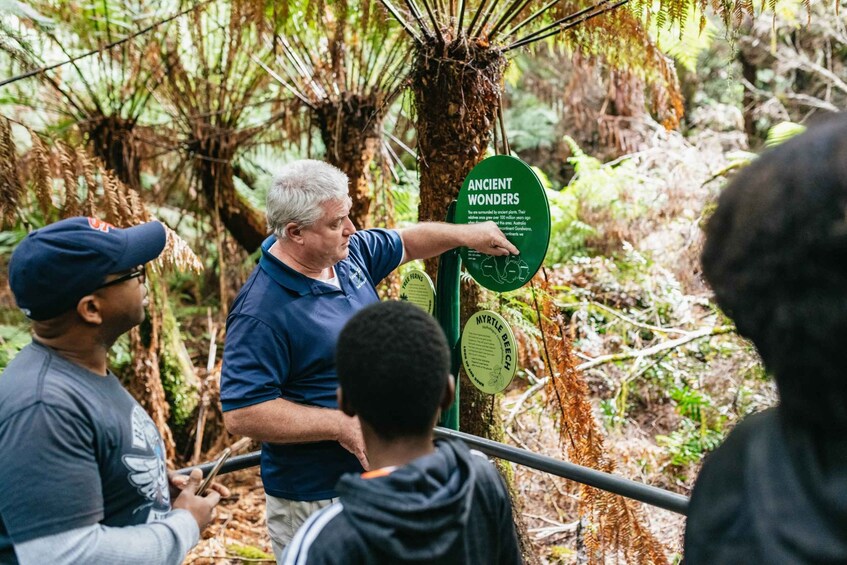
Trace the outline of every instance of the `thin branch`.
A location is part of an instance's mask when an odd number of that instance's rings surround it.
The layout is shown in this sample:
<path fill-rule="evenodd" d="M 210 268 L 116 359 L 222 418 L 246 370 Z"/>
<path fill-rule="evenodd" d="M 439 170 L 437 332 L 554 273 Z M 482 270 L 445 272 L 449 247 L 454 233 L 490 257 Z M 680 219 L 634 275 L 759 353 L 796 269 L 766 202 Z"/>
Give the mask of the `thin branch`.
<path fill-rule="evenodd" d="M 826 101 L 806 94 L 789 92 L 783 92 L 778 96 L 798 103 L 803 105 L 831 112 L 839 112 L 840 110 L 837 106 Z M 758 88 L 743 77 L 738 78 L 742 85 L 747 89 L 763 98 L 777 98 L 773 93 Z"/>
<path fill-rule="evenodd" d="M 510 146 L 508 141 L 505 127 L 503 105 L 503 97 L 501 96 L 499 100 L 499 106 L 497 110 L 504 151 L 505 156 L 511 154 Z"/>
<path fill-rule="evenodd" d="M 687 336 L 664 342 L 648 348 L 641 350 L 605 355 L 596 357 L 575 367 L 578 370 L 582 371 L 612 362 L 630 359 L 642 358 L 666 352 L 668 350 L 676 348 L 698 339 L 736 332 L 735 326 L 725 325 L 689 333 Z"/>
<path fill-rule="evenodd" d="M 429 30 L 423 20 L 423 16 L 416 4 L 413 0 L 405 0 L 406 3 L 413 17 L 417 22 L 423 34 L 428 37 L 430 36 Z"/>
<path fill-rule="evenodd" d="M 504 422 L 504 428 L 509 429 L 525 402 L 531 397 L 546 386 L 550 379 L 550 377 L 546 377 L 539 380 L 531 387 L 525 391 L 517 401 Z"/>
<path fill-rule="evenodd" d="M 561 308 L 577 308 L 587 306 L 591 306 L 599 308 L 617 317 L 634 326 L 653 331 L 657 333 L 675 333 L 683 335 L 690 335 L 692 332 L 675 328 L 666 328 L 652 325 L 637 321 L 604 304 L 592 301 L 586 301 L 588 302 L 568 303 L 557 302 L 556 304 Z"/>
<path fill-rule="evenodd" d="M 798 68 L 808 71 L 814 72 L 819 74 L 831 82 L 829 83 L 841 91 L 847 94 L 847 84 L 834 73 L 830 70 L 810 60 L 806 54 L 799 54 L 797 59 L 787 57 L 778 50 L 772 53 L 776 59 Z"/>
<path fill-rule="evenodd" d="M 493 41 L 493 40 L 503 26 L 511 23 L 526 6 L 530 0 L 514 0 L 506 9 L 493 27 L 489 35 L 489 41 Z"/>
<path fill-rule="evenodd" d="M 459 13 L 459 17 L 457 26 L 456 31 L 457 36 L 460 35 L 462 29 L 464 18 L 466 5 L 465 0 L 459 0 L 459 7 L 458 9 Z"/>
<path fill-rule="evenodd" d="M 576 371 L 585 371 L 610 362 L 631 359 L 641 359 L 658 354 L 665 355 L 671 350 L 698 339 L 735 332 L 736 328 L 732 326 L 720 326 L 691 333 L 687 336 L 674 340 L 667 341 L 645 349 L 637 351 L 600 356 L 575 366 Z M 519 398 L 503 425 L 508 430 L 525 402 L 544 388 L 550 380 L 549 376 L 541 379 L 523 394 Z M 645 371 L 639 371 L 639 375 Z"/>
<path fill-rule="evenodd" d="M 315 80 L 314 63 L 309 61 L 311 68 L 308 67 L 305 62 L 284 36 L 279 36 L 280 43 L 283 45 L 283 51 L 290 64 L 299 75 L 300 79 L 310 87 L 317 98 L 324 98 L 328 97 L 327 91 L 319 84 Z M 289 66 L 283 64 L 282 66 L 286 73 L 293 82 L 296 82 L 296 78 L 289 70 Z"/>
<path fill-rule="evenodd" d="M 480 4 L 479 4 L 469 25 L 467 31 L 467 36 L 472 38 L 472 31 L 478 20 L 488 0 L 481 0 Z"/>
<path fill-rule="evenodd" d="M 388 165 L 387 168 L 390 171 L 395 183 L 399 183 L 399 176 L 394 168 L 397 165 L 403 166 L 398 156 L 390 146 L 387 141 L 383 139 L 381 142 L 381 147 L 383 154 L 382 158 L 387 160 Z"/>
<path fill-rule="evenodd" d="M 432 23 L 433 28 L 438 38 L 439 42 L 443 44 L 445 42 L 443 34 L 441 33 L 440 26 L 437 20 L 435 13 L 430 5 L 429 0 L 421 0 L 423 4 Z"/>
<path fill-rule="evenodd" d="M 385 130 L 383 130 L 384 135 L 386 135 L 389 139 L 395 143 L 407 152 L 411 156 L 417 158 L 416 152 L 407 145 L 401 140 L 397 137 Z"/>
<path fill-rule="evenodd" d="M 499 0 L 493 0 L 486 11 L 477 31 L 478 34 L 482 34 L 488 21 L 493 14 L 494 10 L 496 10 Z M 469 32 L 470 35 L 470 29 Z"/>

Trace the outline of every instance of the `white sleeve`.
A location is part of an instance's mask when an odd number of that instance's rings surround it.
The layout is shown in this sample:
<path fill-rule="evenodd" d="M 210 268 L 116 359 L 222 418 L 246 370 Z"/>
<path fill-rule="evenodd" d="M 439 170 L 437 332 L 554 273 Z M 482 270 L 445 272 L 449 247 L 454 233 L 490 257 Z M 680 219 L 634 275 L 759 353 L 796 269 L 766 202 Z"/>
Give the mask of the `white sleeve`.
<path fill-rule="evenodd" d="M 188 552 L 199 540 L 199 528 L 191 513 L 186 510 L 178 509 L 169 513 L 165 519 L 145 524 L 123 527 L 109 527 L 97 524 L 38 538 L 15 545 L 14 550 L 21 565 L 50 563 L 54 565 L 71 565 L 81 563 L 118 565 L 181 564 Z"/>

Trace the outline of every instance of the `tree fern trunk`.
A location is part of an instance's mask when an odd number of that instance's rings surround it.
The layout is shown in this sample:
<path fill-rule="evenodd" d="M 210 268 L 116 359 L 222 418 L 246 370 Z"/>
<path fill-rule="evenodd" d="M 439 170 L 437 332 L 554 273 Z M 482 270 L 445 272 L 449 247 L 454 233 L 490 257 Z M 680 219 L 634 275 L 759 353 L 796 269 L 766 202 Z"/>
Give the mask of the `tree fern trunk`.
<path fill-rule="evenodd" d="M 226 135 L 214 136 L 195 143 L 200 146 L 194 164 L 210 213 L 216 206 L 222 222 L 234 239 L 249 253 L 257 250 L 268 234 L 266 217 L 258 211 L 243 197 L 236 191 L 232 161 L 236 147 L 234 142 Z"/>
<path fill-rule="evenodd" d="M 499 52 L 461 40 L 445 47 L 434 40 L 418 48 L 415 60 L 412 84 L 417 115 L 418 161 L 420 176 L 420 194 L 419 221 L 443 221 L 450 202 L 455 199 L 467 174 L 484 158 L 486 149 L 491 139 L 495 116 L 500 103 L 505 59 Z M 461 431 L 500 441 L 504 435 L 497 396 L 485 395 L 472 385 L 461 370 L 460 423 Z M 474 282 L 463 283 L 461 294 L 461 324 L 478 309 L 480 289 Z M 530 564 L 539 563 L 522 520 L 520 498 L 513 495 L 516 521 L 525 561 Z M 436 275 L 437 259 L 426 261 L 426 270 L 434 280 Z M 510 491 L 514 493 L 510 473 L 504 472 Z"/>
<path fill-rule="evenodd" d="M 370 168 L 380 144 L 384 108 L 377 108 L 376 97 L 357 94 L 345 94 L 342 100 L 324 102 L 316 111 L 318 122 L 325 147 L 327 161 L 342 170 L 349 178 L 349 193 L 353 202 L 350 217 L 357 229 L 364 229 L 372 225 L 370 214 L 373 195 Z"/>
<path fill-rule="evenodd" d="M 113 170 L 119 179 L 128 186 L 136 190 L 140 190 L 140 166 L 138 152 L 134 135 L 134 123 L 114 116 L 101 116 L 85 122 L 82 126 L 88 135 L 88 145 L 95 155 L 101 159 L 107 168 Z"/>
<path fill-rule="evenodd" d="M 435 43 L 421 47 L 416 56 L 413 78 L 414 97 L 417 115 L 418 149 L 420 176 L 419 221 L 443 221 L 449 203 L 456 198 L 464 179 L 473 167 L 480 162 L 491 139 L 492 127 L 500 99 L 502 78 L 505 60 L 498 52 L 469 43 L 461 42 L 447 48 Z M 482 394 L 464 377 L 461 384 L 460 425 L 463 431 L 496 440 L 502 437 L 502 430 L 497 413 L 497 402 L 492 402 L 492 397 Z M 464 285 L 462 296 L 462 323 L 478 308 L 479 290 L 475 284 Z M 435 279 L 437 260 L 426 261 L 427 272 Z"/>

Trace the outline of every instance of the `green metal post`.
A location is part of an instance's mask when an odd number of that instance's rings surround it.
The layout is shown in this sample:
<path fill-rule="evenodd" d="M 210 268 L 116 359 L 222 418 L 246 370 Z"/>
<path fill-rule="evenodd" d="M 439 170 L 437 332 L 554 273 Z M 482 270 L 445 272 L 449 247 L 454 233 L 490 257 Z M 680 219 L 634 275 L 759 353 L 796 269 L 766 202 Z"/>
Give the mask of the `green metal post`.
<path fill-rule="evenodd" d="M 459 401 L 460 397 L 459 372 L 461 357 L 459 342 L 460 331 L 459 326 L 459 309 L 460 301 L 459 290 L 461 257 L 457 248 L 440 255 L 436 284 L 435 317 L 439 322 L 446 336 L 448 345 L 451 349 L 451 371 L 456 381 L 454 404 L 441 415 L 440 426 L 453 430 L 459 430 Z M 447 215 L 445 221 L 449 223 L 454 223 L 455 208 L 455 200 L 448 207 Z"/>

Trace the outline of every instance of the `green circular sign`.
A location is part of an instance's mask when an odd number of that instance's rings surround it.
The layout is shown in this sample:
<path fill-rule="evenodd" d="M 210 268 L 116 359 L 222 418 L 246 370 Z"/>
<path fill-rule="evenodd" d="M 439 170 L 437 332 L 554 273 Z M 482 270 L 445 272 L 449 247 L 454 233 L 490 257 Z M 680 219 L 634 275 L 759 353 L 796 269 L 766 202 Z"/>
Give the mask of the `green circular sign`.
<path fill-rule="evenodd" d="M 466 324 L 461 339 L 461 353 L 463 366 L 472 383 L 484 393 L 495 394 L 504 390 L 509 384 L 515 375 L 517 367 L 517 347 L 514 335 L 509 325 L 503 317 L 493 311 L 480 311 L 473 315 Z"/>
<path fill-rule="evenodd" d="M 434 311 L 435 299 L 435 291 L 433 283 L 431 279 L 426 272 L 417 269 L 413 269 L 406 274 L 402 280 L 399 298 L 402 301 L 407 301 L 421 308 L 432 316 Z"/>
<path fill-rule="evenodd" d="M 483 160 L 466 177 L 457 199 L 455 219 L 456 224 L 478 223 L 490 220 L 495 222 L 507 237 L 519 250 L 521 254 L 499 257 L 490 256 L 462 247 L 461 255 L 467 271 L 481 286 L 501 293 L 519 288 L 529 281 L 539 269 L 547 252 L 551 228 L 549 204 L 543 186 L 534 171 L 520 159 L 504 155 L 498 155 Z"/>

